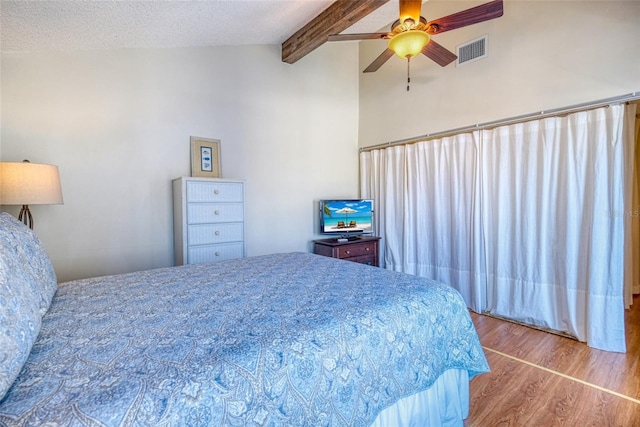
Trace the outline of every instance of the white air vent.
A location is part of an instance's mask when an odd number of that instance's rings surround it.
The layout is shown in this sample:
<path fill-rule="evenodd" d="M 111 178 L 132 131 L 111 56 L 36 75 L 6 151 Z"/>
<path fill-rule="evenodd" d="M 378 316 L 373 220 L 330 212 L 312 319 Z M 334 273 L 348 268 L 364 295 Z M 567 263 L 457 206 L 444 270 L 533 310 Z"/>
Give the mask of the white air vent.
<path fill-rule="evenodd" d="M 488 55 L 488 35 L 484 35 L 484 36 L 461 45 L 457 46 L 457 54 L 458 58 L 456 64 L 457 66 L 469 63 L 483 58 Z"/>

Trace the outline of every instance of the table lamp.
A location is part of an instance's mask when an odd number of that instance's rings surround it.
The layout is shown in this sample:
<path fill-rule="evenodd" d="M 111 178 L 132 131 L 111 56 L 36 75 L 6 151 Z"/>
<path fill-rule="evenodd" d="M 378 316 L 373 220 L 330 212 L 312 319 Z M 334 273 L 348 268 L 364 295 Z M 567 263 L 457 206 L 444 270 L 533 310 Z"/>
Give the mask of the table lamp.
<path fill-rule="evenodd" d="M 28 205 L 39 204 L 59 204 L 63 203 L 58 167 L 53 165 L 32 163 L 27 160 L 21 162 L 0 162 L 0 205 L 22 205 L 18 219 L 33 230 L 33 219 Z"/>

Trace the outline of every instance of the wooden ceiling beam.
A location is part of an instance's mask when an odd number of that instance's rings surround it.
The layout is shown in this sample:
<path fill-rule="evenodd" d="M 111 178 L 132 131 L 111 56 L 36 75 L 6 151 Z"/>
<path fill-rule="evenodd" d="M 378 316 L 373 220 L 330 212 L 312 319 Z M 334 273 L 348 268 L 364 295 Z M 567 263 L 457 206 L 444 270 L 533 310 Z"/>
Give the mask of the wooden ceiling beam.
<path fill-rule="evenodd" d="M 334 34 L 338 34 L 345 30 L 387 2 L 389 0 L 337 0 L 307 24 L 295 33 L 282 44 L 282 61 L 292 64 L 323 44 L 328 41 L 328 36 Z"/>

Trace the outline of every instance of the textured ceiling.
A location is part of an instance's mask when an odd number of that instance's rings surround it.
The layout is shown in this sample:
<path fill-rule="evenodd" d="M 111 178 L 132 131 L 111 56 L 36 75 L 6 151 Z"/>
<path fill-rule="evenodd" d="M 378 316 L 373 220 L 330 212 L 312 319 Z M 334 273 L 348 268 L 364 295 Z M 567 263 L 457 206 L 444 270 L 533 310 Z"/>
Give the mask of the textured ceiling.
<path fill-rule="evenodd" d="M 282 44 L 287 38 L 331 4 L 334 0 L 228 0 L 182 1 L 149 0 L 131 1 L 50 1 L 0 0 L 0 48 L 2 52 L 15 52 L 57 50 L 61 51 L 128 48 L 152 48 L 260 44 Z M 387 26 L 397 18 L 398 2 L 392 0 L 350 28 L 347 32 L 373 32 Z"/>

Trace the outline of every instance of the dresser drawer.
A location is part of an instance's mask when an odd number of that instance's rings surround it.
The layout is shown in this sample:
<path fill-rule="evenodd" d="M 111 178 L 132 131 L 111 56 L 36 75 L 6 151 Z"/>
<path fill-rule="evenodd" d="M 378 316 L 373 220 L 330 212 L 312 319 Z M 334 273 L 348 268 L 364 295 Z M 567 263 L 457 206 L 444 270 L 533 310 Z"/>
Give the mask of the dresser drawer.
<path fill-rule="evenodd" d="M 188 251 L 188 262 L 189 264 L 210 262 L 230 259 L 241 258 L 244 256 L 244 247 L 243 242 L 237 242 L 233 243 L 225 243 L 213 245 L 195 246 L 189 246 Z"/>
<path fill-rule="evenodd" d="M 192 181 L 186 183 L 187 201 L 190 202 L 243 202 L 243 183 L 227 182 L 214 182 Z"/>
<path fill-rule="evenodd" d="M 375 254 L 375 247 L 374 243 L 370 242 L 364 242 L 362 243 L 352 244 L 347 246 L 343 246 L 336 248 L 336 257 L 341 259 L 353 257 L 357 257 Z"/>
<path fill-rule="evenodd" d="M 236 222 L 244 220 L 244 205 L 241 203 L 188 203 L 187 208 L 187 223 L 190 224 L 206 223 L 227 222 Z"/>
<path fill-rule="evenodd" d="M 243 223 L 222 223 L 218 224 L 188 225 L 188 245 L 199 245 L 217 243 L 243 241 Z"/>

